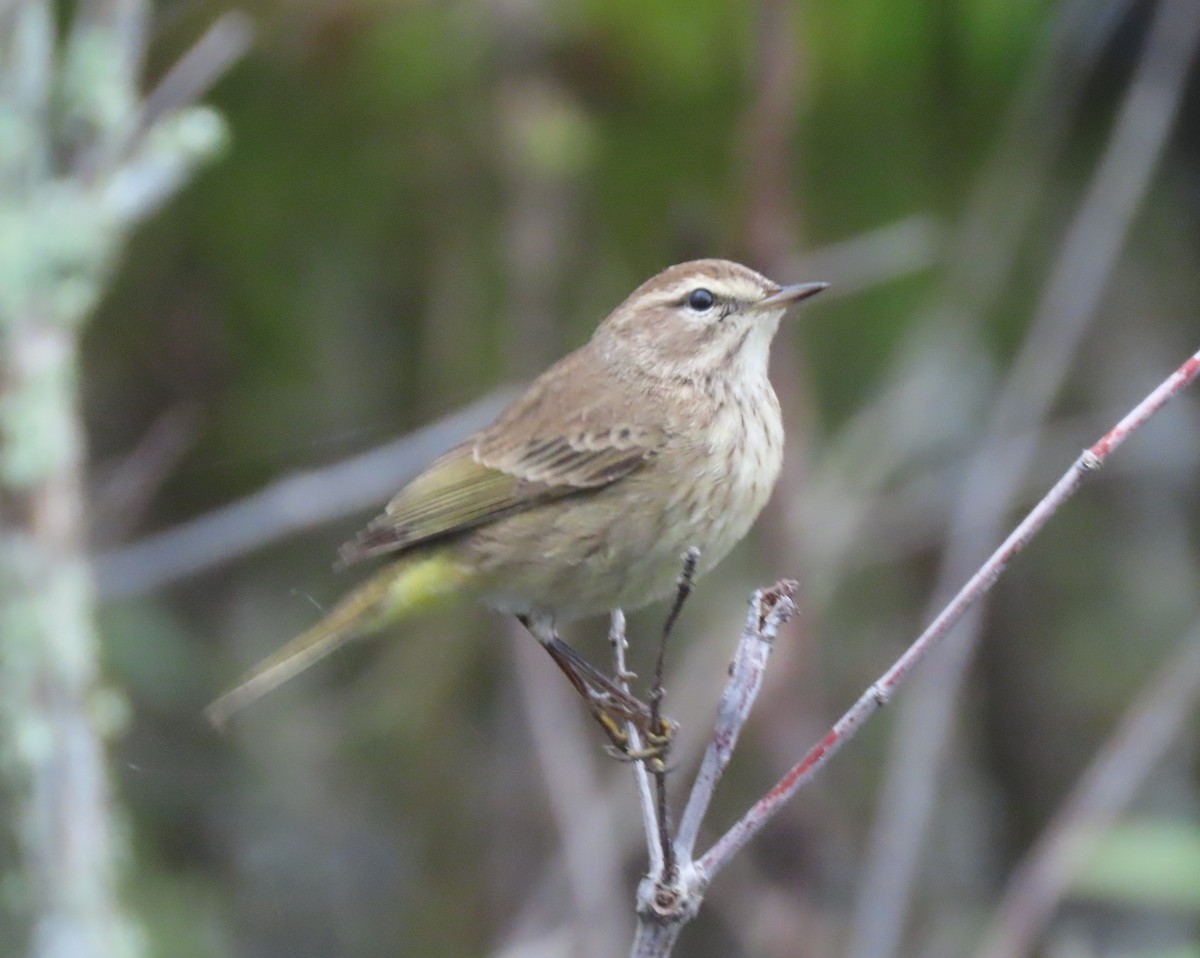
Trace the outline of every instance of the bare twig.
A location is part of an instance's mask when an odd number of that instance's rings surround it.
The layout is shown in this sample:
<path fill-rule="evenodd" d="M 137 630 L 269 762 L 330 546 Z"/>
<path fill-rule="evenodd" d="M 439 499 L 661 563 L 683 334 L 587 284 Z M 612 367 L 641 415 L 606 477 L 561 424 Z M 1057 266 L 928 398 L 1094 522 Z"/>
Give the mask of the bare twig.
<path fill-rule="evenodd" d="M 1087 324 L 1096 311 L 1135 214 L 1139 208 L 1173 125 L 1197 40 L 1199 19 L 1190 0 L 1164 0 L 1159 8 L 1136 75 L 1121 106 L 1107 146 L 1041 296 L 1036 316 L 1003 393 L 994 405 L 991 422 L 955 508 L 947 538 L 948 545 L 933 593 L 935 608 L 996 537 L 1033 456 L 1032 442 L 1019 448 L 999 466 L 991 452 L 997 440 L 1043 419 L 1059 390 Z M 978 606 L 966 618 L 949 653 L 922 679 L 923 691 L 909 699 L 900 716 L 861 894 L 850 954 L 856 958 L 886 958 L 895 952 L 935 796 L 936 771 L 951 727 L 950 716 L 982 621 Z"/>
<path fill-rule="evenodd" d="M 251 18 L 242 11 L 230 11 L 219 17 L 167 72 L 142 103 L 136 123 L 108 159 L 113 165 L 123 162 L 136 152 L 148 133 L 162 120 L 201 99 L 250 49 L 254 33 Z"/>
<path fill-rule="evenodd" d="M 782 582 L 771 591 L 755 593 L 751 612 L 723 697 L 714 734 L 681 824 L 675 868 L 667 870 L 665 856 L 655 856 L 656 843 L 650 842 L 652 868 L 639 885 L 637 897 L 638 926 L 631 955 L 640 958 L 669 955 L 683 926 L 695 917 L 713 877 L 744 847 L 857 731 L 911 676 L 916 667 L 974 604 L 983 598 L 1010 563 L 1092 474 L 1099 470 L 1127 437 L 1200 376 L 1199 350 L 1083 453 L 892 667 L 863 693 L 827 734 L 697 860 L 690 855 L 703 814 L 758 690 L 769 644 L 779 624 L 793 612 L 790 596 L 794 583 Z M 1162 695 L 1176 701 L 1191 690 L 1191 681 L 1174 685 Z M 1111 790 L 1115 775 L 1109 771 L 1103 779 Z M 658 818 L 645 812 L 649 830 Z M 1176 717 L 1179 707 L 1162 712 Z"/>
<path fill-rule="evenodd" d="M 155 419 L 133 450 L 107 472 L 92 494 L 91 519 L 88 531 L 88 538 L 93 547 L 115 542 L 141 516 L 162 484 L 194 441 L 200 426 L 198 411 L 189 405 L 171 408 Z"/>
<path fill-rule="evenodd" d="M 778 630 L 796 611 L 791 597 L 796 584 L 785 580 L 771 589 L 756 591 L 751 600 L 749 613 L 723 695 L 711 746 L 702 769 L 703 778 L 695 787 L 710 794 L 720 771 L 714 772 L 714 760 L 723 768 L 760 687 L 766 653 Z M 639 885 L 637 896 L 638 927 L 631 954 L 637 958 L 668 955 L 682 927 L 698 913 L 710 876 L 700 873 L 689 855 L 679 857 L 674 867 L 652 868 Z M 694 832 L 698 827 L 704 811 L 690 803 L 689 846 L 694 845 Z"/>
<path fill-rule="evenodd" d="M 503 390 L 411 434 L 334 465 L 286 477 L 248 497 L 124 548 L 104 552 L 96 558 L 100 589 L 105 599 L 144 593 L 245 554 L 285 536 L 365 509 L 384 499 L 436 455 L 494 416 L 512 396 Z"/>
<path fill-rule="evenodd" d="M 829 731 L 826 736 L 696 862 L 696 880 L 705 885 L 859 729 L 906 682 L 916 665 L 941 641 L 964 613 L 987 593 L 1008 564 L 1029 543 L 1051 517 L 1077 491 L 1087 476 L 1098 470 L 1121 443 L 1200 374 L 1200 352 L 1197 352 L 1090 448 L 1085 451 L 900 658 L 880 679 L 871 685 Z"/>
<path fill-rule="evenodd" d="M 777 628 L 796 611 L 792 596 L 799 584 L 793 580 L 782 580 L 769 590 L 754 595 L 731 668 L 731 677 L 723 692 L 713 733 L 681 819 L 675 843 L 676 855 L 680 860 L 691 861 L 700 827 L 716 787 L 728 765 L 742 729 L 759 691 Z"/>
<path fill-rule="evenodd" d="M 685 603 L 693 588 L 697 565 L 700 555 L 699 549 L 693 546 L 688 549 L 682 558 L 682 570 L 677 582 L 676 594 L 663 626 L 650 698 L 652 728 L 657 731 L 661 716 L 661 702 L 665 693 L 664 682 L 666 648 L 671 634 Z"/>
<path fill-rule="evenodd" d="M 651 921 L 639 921 L 631 951 L 631 958 L 659 958 L 670 955 L 683 927 L 683 923 L 675 922 L 666 923 Z"/>
<path fill-rule="evenodd" d="M 644 762 L 634 761 L 633 765 L 646 839 L 650 873 L 660 873 L 664 867 L 663 849 L 664 842 L 657 813 L 655 797 L 650 784 L 650 778 Z M 623 691 L 629 693 L 629 679 L 631 674 L 627 668 L 625 655 L 627 648 L 625 615 L 621 609 L 612 611 L 609 637 L 613 652 L 614 680 Z M 643 748 L 635 721 L 627 721 L 626 726 L 631 751 L 636 754 Z"/>
<path fill-rule="evenodd" d="M 1091 848 L 1095 835 L 1112 824 L 1119 812 L 1125 808 L 1182 729 L 1200 697 L 1200 626 L 1191 631 L 1154 680 L 1146 685 L 1048 826 L 1011 876 L 1004 895 L 984 935 L 979 958 L 1018 958 L 1029 953 Z"/>

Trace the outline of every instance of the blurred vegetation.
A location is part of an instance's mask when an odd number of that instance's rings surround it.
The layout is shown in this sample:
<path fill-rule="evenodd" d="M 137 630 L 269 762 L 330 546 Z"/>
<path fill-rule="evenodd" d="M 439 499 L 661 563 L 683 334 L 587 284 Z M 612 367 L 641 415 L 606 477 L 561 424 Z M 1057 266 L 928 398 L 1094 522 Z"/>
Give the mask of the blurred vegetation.
<path fill-rule="evenodd" d="M 750 219 L 763 7 L 726 0 L 256 2 L 258 45 L 210 98 L 231 127 L 231 151 L 136 236 L 85 343 L 85 405 L 96 503 L 164 416 L 181 452 L 157 487 L 121 514 L 92 516 L 99 553 L 243 497 L 291 471 L 337 461 L 531 375 L 575 344 L 642 278 L 697 254 L 738 257 L 786 282 L 836 277 L 777 274 L 810 252 L 916 215 L 951 237 L 1056 14 L 1045 0 L 861 0 L 784 4 L 795 107 L 786 133 L 787 245 L 766 263 Z M 366 516 L 313 530 L 148 594 L 108 601 L 102 619 L 110 678 L 128 693 L 134 716 L 114 758 L 137 849 L 129 886 L 159 956 L 490 955 L 572 920 L 573 899 L 561 876 L 561 837 L 528 725 L 545 715 L 515 678 L 519 661 L 507 622 L 465 608 L 348 652 L 270 698 L 224 739 L 202 726 L 199 709 L 246 665 L 306 625 L 348 582 L 330 569 L 336 546 Z M 757 537 L 712 576 L 683 617 L 680 650 L 711 665 L 693 702 L 674 701 L 687 738 L 701 741 L 750 587 L 799 572 L 811 597 L 777 662 L 713 819 L 723 824 L 803 751 L 916 632 L 941 548 L 945 517 L 1001 376 L 1011 361 L 1136 62 L 1152 3 L 1128 3 L 1102 30 L 1105 40 L 1012 270 L 971 351 L 912 386 L 927 393 L 912 458 L 898 458 L 865 500 L 856 493 L 885 444 L 840 441 L 922 337 L 945 277 L 944 260 L 858 289 L 849 266 L 844 297 L 815 305 L 779 339 L 780 385 L 795 463 Z M 1125 707 L 1198 612 L 1197 406 L 1187 399 L 1138 437 L 1000 583 L 957 727 L 903 952 L 924 955 L 968 952 L 1011 870 Z M 1197 346 L 1197 79 L 1193 76 L 1177 131 L 1045 433 L 1023 503 Z M 884 715 L 718 884 L 683 946 L 689 955 L 827 955 L 843 949 L 890 732 Z M 1193 727 L 1139 799 L 1139 815 L 1178 822 L 1180 841 L 1130 827 L 1111 837 L 1066 917 L 1074 936 L 1047 938 L 1047 954 L 1191 954 L 1197 949 L 1194 838 L 1200 798 Z M 147 74 L 157 77 L 224 6 L 209 2 L 162 6 Z M 613 816 L 636 819 L 626 768 L 605 762 L 590 729 L 561 728 L 585 742 L 577 763 L 615 793 Z M 616 838 L 624 877 L 612 941 L 627 941 L 639 842 Z M 864 524 L 833 573 L 822 552 L 854 520 Z M 561 679 L 543 662 L 530 682 L 546 694 Z M 823 469 L 825 499 L 807 499 L 803 479 Z M 661 610 L 634 617 L 632 635 L 652 635 Z M 1176 875 L 1159 894 L 1133 876 Z M 601 656 L 598 624 L 582 645 Z"/>

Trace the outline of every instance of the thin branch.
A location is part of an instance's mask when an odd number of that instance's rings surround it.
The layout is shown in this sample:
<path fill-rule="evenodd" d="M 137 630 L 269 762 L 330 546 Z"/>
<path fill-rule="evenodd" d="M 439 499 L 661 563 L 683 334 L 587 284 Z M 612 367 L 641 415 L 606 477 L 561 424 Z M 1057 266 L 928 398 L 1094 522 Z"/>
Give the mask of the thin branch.
<path fill-rule="evenodd" d="M 503 390 L 415 432 L 335 465 L 285 477 L 252 495 L 127 547 L 102 553 L 96 559 L 99 588 L 104 598 L 118 598 L 148 592 L 241 556 L 287 536 L 338 519 L 345 518 L 382 501 L 434 457 L 489 420 L 510 400 L 512 392 Z"/>
<path fill-rule="evenodd" d="M 1122 442 L 1200 374 L 1200 352 L 1195 353 L 1092 447 L 1084 452 L 918 638 L 880 679 L 871 685 L 816 746 L 795 766 L 696 862 L 696 880 L 706 886 L 711 879 L 861 727 L 907 680 L 918 663 L 938 644 L 965 613 L 989 591 L 1003 571 L 1082 484 L 1087 477 L 1099 469 Z"/>
<path fill-rule="evenodd" d="M 730 678 L 723 692 L 712 737 L 706 751 L 683 813 L 675 843 L 678 860 L 691 861 L 700 827 L 716 787 L 729 763 L 741 732 L 760 689 L 768 660 L 778 628 L 796 613 L 793 596 L 799 584 L 793 580 L 782 580 L 770 589 L 754 592 L 740 640 L 731 665 Z"/>
<path fill-rule="evenodd" d="M 700 555 L 699 549 L 693 546 L 688 549 L 682 559 L 682 570 L 677 582 L 676 594 L 663 626 L 658 654 L 656 660 L 654 678 L 650 698 L 651 717 L 652 727 L 657 731 L 661 717 L 660 708 L 662 699 L 665 693 L 664 682 L 666 648 L 671 634 L 686 601 L 693 589 L 697 565 Z"/>
<path fill-rule="evenodd" d="M 634 760 L 633 765 L 642 816 L 650 871 L 653 875 L 661 873 L 664 866 L 663 850 L 664 842 L 659 825 L 654 794 L 651 788 L 649 775 L 644 762 Z M 625 653 L 627 649 L 625 614 L 620 608 L 612 611 L 609 637 L 613 652 L 614 670 L 614 680 L 625 693 L 630 693 L 628 682 L 632 674 L 627 670 Z M 626 730 L 629 737 L 630 750 L 635 754 L 641 751 L 642 745 L 636 723 L 631 720 L 626 723 Z"/>
<path fill-rule="evenodd" d="M 219 17 L 167 72 L 142 103 L 136 122 L 125 139 L 108 160 L 114 164 L 122 163 L 137 151 L 147 135 L 158 123 L 204 97 L 232 66 L 248 52 L 255 36 L 250 15 L 240 11 L 230 11 Z"/>
<path fill-rule="evenodd" d="M 194 443 L 200 428 L 200 417 L 196 407 L 175 405 L 154 420 L 132 451 L 107 470 L 92 492 L 88 538 L 93 547 L 118 541 L 124 532 L 139 520 L 161 486 Z"/>
<path fill-rule="evenodd" d="M 1200 627 L 1194 628 L 1152 682 L 1141 692 L 1048 826 L 1011 876 L 1008 886 L 983 938 L 979 958 L 1017 958 L 1029 954 L 1089 852 L 1096 834 L 1110 825 L 1131 800 L 1184 727 L 1200 696 Z"/>
<path fill-rule="evenodd" d="M 1028 443 L 999 465 L 993 453 L 998 440 L 1043 419 L 1059 391 L 1090 319 L 1095 315 L 1135 215 L 1141 205 L 1176 117 L 1200 30 L 1192 0 L 1165 0 L 1159 7 L 1136 74 L 1121 105 L 1104 152 L 1041 295 L 1035 317 L 1003 392 L 996 401 L 983 443 L 955 505 L 933 597 L 935 609 L 1003 528 L 1003 521 L 1034 455 L 1034 443 Z M 967 617 L 950 650 L 922 680 L 923 692 L 909 698 L 899 718 L 858 907 L 850 954 L 856 958 L 886 958 L 895 952 L 936 796 L 936 771 L 953 724 L 950 720 L 983 617 L 978 606 Z"/>
<path fill-rule="evenodd" d="M 779 627 L 796 612 L 792 599 L 795 583 L 784 580 L 769 590 L 754 592 L 749 615 L 721 701 L 741 704 L 734 710 L 723 709 L 718 718 L 710 753 L 715 747 L 727 762 L 738 730 L 748 714 L 761 684 L 762 667 L 766 659 L 765 651 L 772 643 Z M 681 856 L 674 868 L 651 869 L 639 884 L 637 895 L 638 926 L 631 954 L 637 958 L 660 958 L 668 954 L 682 927 L 698 913 L 708 882 L 707 876 L 699 873 L 689 854 L 686 858 Z M 696 828 L 702 816 L 692 808 Z M 710 775 L 711 785 L 715 786 L 715 776 Z M 698 783 L 702 791 L 709 783 Z M 694 845 L 694 834 L 687 842 Z"/>
<path fill-rule="evenodd" d="M 638 922 L 635 938 L 631 951 L 631 958 L 659 958 L 670 955 L 684 925 L 675 923 L 667 924 L 651 922 Z"/>
<path fill-rule="evenodd" d="M 681 654 L 672 673 L 672 689 L 676 704 L 673 709 L 683 728 L 695 727 L 706 719 L 701 702 L 709 686 L 711 676 L 728 668 L 728 652 L 719 654 L 714 651 L 712 642 L 689 642 L 679 647 Z M 617 815 L 611 831 L 604 832 L 600 821 L 591 821 L 586 825 L 595 840 L 607 841 L 621 858 L 637 854 L 639 848 L 646 848 L 645 855 L 650 862 L 662 849 L 657 837 L 653 793 L 643 762 L 634 764 L 635 780 L 643 783 L 638 794 L 642 816 Z M 556 860 L 550 860 L 547 867 L 529 879 L 530 892 L 503 937 L 510 943 L 528 941 L 545 925 L 546 902 L 559 894 L 563 873 Z M 672 744 L 671 761 L 676 768 L 699 766 L 706 744 L 697 736 L 681 736 Z M 605 784 L 603 798 L 606 807 L 619 806 L 628 800 L 628 785 L 623 775 L 619 775 Z M 615 664 L 614 673 L 619 675 L 624 667 L 623 658 Z M 501 958 L 507 943 L 494 952 L 494 958 Z M 624 630 L 624 617 L 620 616 L 620 635 Z M 631 747 L 639 748 L 641 743 L 637 739 Z M 637 677 L 626 673 L 630 680 Z"/>
<path fill-rule="evenodd" d="M 147 27 L 150 5 L 146 0 L 80 0 L 71 23 L 68 46 L 70 60 L 87 55 L 85 51 L 96 38 L 103 38 L 111 47 L 109 54 L 119 73 L 120 92 L 133 99 L 138 88 L 146 51 Z"/>

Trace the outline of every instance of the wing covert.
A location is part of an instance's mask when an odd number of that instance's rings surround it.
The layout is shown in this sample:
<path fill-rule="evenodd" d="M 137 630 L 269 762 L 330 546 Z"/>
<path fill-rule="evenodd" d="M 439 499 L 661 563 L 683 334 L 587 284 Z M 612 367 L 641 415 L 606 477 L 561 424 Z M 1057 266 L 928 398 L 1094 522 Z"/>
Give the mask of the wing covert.
<path fill-rule="evenodd" d="M 464 531 L 548 501 L 601 488 L 633 472 L 658 453 L 664 437 L 653 430 L 626 426 L 596 430 L 579 429 L 567 435 L 516 437 L 508 430 L 492 427 L 438 459 L 391 500 L 383 513 L 340 550 L 341 561 L 347 564 Z"/>

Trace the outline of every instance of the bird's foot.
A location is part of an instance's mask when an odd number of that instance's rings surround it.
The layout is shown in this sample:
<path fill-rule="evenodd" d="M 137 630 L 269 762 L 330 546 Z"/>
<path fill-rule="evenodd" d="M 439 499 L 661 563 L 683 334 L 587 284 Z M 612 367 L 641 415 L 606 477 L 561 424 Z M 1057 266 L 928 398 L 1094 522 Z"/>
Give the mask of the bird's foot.
<path fill-rule="evenodd" d="M 656 770 L 663 771 L 675 723 L 657 716 L 649 705 L 632 695 L 621 683 L 624 677 L 614 680 L 592 665 L 558 637 L 552 627 L 524 617 L 522 621 L 539 640 L 585 702 L 590 712 L 601 726 L 615 754 L 622 759 L 658 763 Z M 638 732 L 639 744 L 634 748 L 628 729 L 630 725 Z"/>
<path fill-rule="evenodd" d="M 604 731 L 610 742 L 607 750 L 611 756 L 623 761 L 645 761 L 652 772 L 666 771 L 666 761 L 673 736 L 678 727 L 676 722 L 660 717 L 655 724 L 651 717 L 649 708 L 639 700 L 629 697 L 618 705 L 610 701 L 600 702 L 608 696 L 600 696 L 590 703 L 592 713 Z M 638 734 L 638 745 L 634 747 L 630 731 L 631 726 Z M 631 703 L 637 706 L 636 711 L 628 708 Z"/>

